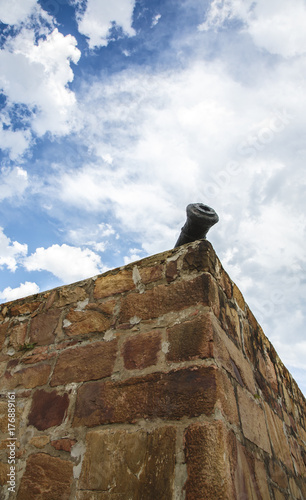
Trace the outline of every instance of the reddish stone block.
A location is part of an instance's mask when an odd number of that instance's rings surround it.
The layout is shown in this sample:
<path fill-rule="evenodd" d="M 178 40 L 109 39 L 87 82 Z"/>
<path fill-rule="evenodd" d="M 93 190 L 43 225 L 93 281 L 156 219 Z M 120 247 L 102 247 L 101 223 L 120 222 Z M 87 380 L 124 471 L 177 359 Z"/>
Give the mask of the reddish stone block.
<path fill-rule="evenodd" d="M 212 415 L 218 397 L 217 390 L 217 373 L 214 367 L 198 367 L 163 373 L 155 373 L 140 377 L 135 377 L 123 382 L 92 382 L 82 385 L 78 392 L 73 426 L 84 425 L 90 427 L 107 423 L 134 422 L 142 418 L 149 419 L 159 418 L 168 419 L 179 419 L 184 416 L 193 417 L 203 414 Z"/>
<path fill-rule="evenodd" d="M 62 439 L 50 441 L 52 442 L 50 443 L 55 449 L 61 451 L 59 450 L 65 451 L 70 453 L 72 449 L 72 448 L 76 443 L 77 441 L 72 439 L 66 438 L 62 438 Z"/>
<path fill-rule="evenodd" d="M 65 350 L 59 355 L 50 384 L 51 386 L 64 385 L 73 382 L 82 382 L 90 380 L 99 380 L 112 374 L 117 352 L 117 340 L 108 342 L 103 341 Z"/>
<path fill-rule="evenodd" d="M 48 392 L 41 389 L 36 391 L 33 396 L 31 408 L 28 419 L 28 424 L 34 426 L 39 430 L 45 430 L 51 427 L 60 425 L 64 420 L 69 404 L 68 394 L 59 395 L 56 391 Z"/>
<path fill-rule="evenodd" d="M 139 334 L 128 339 L 123 346 L 122 352 L 125 368 L 129 370 L 138 369 L 143 369 L 149 366 L 157 364 L 158 354 L 161 348 L 161 336 L 160 332 L 148 332 L 150 333 Z"/>
<path fill-rule="evenodd" d="M 30 331 L 30 343 L 36 343 L 39 345 L 48 345 L 53 343 L 55 338 L 55 330 L 58 324 L 60 316 L 61 311 L 56 309 L 44 312 L 36 316 L 31 320 Z"/>
<path fill-rule="evenodd" d="M 167 329 L 169 348 L 166 358 L 167 360 L 176 362 L 192 360 L 199 358 L 201 359 L 213 357 L 213 328 L 210 313 L 206 313 L 189 321 L 182 322 Z"/>
<path fill-rule="evenodd" d="M 51 366 L 48 364 L 42 364 L 34 366 L 27 367 L 12 373 L 7 371 L 1 381 L 3 386 L 7 389 L 11 390 L 16 388 L 20 386 L 28 389 L 33 388 L 44 385 L 47 383 L 49 376 L 51 372 Z"/>
<path fill-rule="evenodd" d="M 183 270 L 194 271 L 202 271 L 209 272 L 214 275 L 215 269 L 216 255 L 213 249 L 211 244 L 206 240 L 201 240 L 195 247 L 191 246 L 188 248 L 187 252 L 184 257 L 183 262 Z"/>
<path fill-rule="evenodd" d="M 13 326 L 9 329 L 9 344 L 16 349 L 20 348 L 19 347 L 24 345 L 26 337 L 27 332 L 28 322 L 22 322 L 24 323 L 20 323 Z"/>
<path fill-rule="evenodd" d="M 111 320 L 109 316 L 100 312 L 92 310 L 76 311 L 71 309 L 66 317 L 66 321 L 69 322 L 67 327 L 65 327 L 65 331 L 69 337 L 70 336 L 85 335 L 91 333 L 103 333 L 109 328 L 111 324 Z"/>
<path fill-rule="evenodd" d="M 94 294 L 95 299 L 99 299 L 103 298 L 131 290 L 135 288 L 135 284 L 133 280 L 132 274 L 132 270 L 128 269 L 123 270 L 119 271 L 115 274 L 111 273 L 103 276 L 98 277 L 95 283 Z"/>
<path fill-rule="evenodd" d="M 185 433 L 185 453 L 187 469 L 187 480 L 185 484 L 186 496 L 186 500 L 225 500 L 223 499 L 232 500 L 239 498 L 234 495 L 229 459 L 224 458 L 229 456 L 228 443 L 229 439 L 227 430 L 222 421 L 215 421 L 213 422 L 197 423 L 190 425 Z"/>
<path fill-rule="evenodd" d="M 175 279 L 178 275 L 177 265 L 177 261 L 171 261 L 167 264 L 166 271 L 166 279 L 168 283 L 175 280 Z"/>
<path fill-rule="evenodd" d="M 54 457 L 48 455 L 44 453 L 38 453 L 30 456 L 27 461 L 26 470 L 22 478 L 19 490 L 17 496 L 17 500 L 31 500 L 35 499 L 48 500 L 69 500 L 73 478 L 73 463 Z"/>
<path fill-rule="evenodd" d="M 142 268 L 139 269 L 141 280 L 143 284 L 147 284 L 161 280 L 163 277 L 163 266 L 159 264 L 154 265 L 156 266 L 150 266 Z"/>
<path fill-rule="evenodd" d="M 191 280 L 177 281 L 168 285 L 159 285 L 143 293 L 131 293 L 122 299 L 120 315 L 120 323 L 128 322 L 130 318 L 136 316 L 144 320 L 155 318 L 167 313 L 174 311 L 178 311 L 185 308 L 201 304 L 215 308 L 217 315 L 219 310 L 219 304 L 217 287 L 211 275 L 204 274 Z"/>

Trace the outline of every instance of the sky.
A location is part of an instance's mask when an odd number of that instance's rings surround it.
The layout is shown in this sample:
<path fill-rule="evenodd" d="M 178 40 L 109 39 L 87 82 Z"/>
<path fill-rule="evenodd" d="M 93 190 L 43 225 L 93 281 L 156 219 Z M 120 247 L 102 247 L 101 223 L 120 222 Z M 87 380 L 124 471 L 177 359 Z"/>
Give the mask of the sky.
<path fill-rule="evenodd" d="M 305 199 L 306 115 L 305 87 L 306 65 L 306 0 L 111 0 L 0 0 L 0 161 L 0 302 L 5 302 L 78 281 L 173 247 L 184 223 L 186 204 L 200 202 L 215 208 L 221 221 L 208 232 L 208 237 L 227 272 L 240 289 L 261 327 L 306 395 L 306 303 Z"/>

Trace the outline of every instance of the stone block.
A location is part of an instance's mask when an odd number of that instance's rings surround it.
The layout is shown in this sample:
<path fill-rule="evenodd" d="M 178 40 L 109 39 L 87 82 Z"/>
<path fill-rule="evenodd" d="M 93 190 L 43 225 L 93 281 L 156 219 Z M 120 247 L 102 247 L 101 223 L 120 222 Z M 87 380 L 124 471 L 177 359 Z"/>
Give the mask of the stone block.
<path fill-rule="evenodd" d="M 17 500 L 69 500 L 73 478 L 73 463 L 51 456 L 44 453 L 38 453 L 32 455 L 28 458 L 25 472 L 22 478 L 19 490 L 17 496 Z"/>
<path fill-rule="evenodd" d="M 39 436 L 33 436 L 30 440 L 29 444 L 34 446 L 39 449 L 41 449 L 45 447 L 50 441 L 50 437 L 46 435 L 41 435 Z"/>
<path fill-rule="evenodd" d="M 31 302 L 27 302 L 27 301 L 21 304 L 16 301 L 12 305 L 10 309 L 11 316 L 20 316 L 32 314 L 36 311 L 38 310 L 39 306 L 41 306 L 42 302 L 38 301 Z"/>
<path fill-rule="evenodd" d="M 104 333 L 111 325 L 111 319 L 109 315 L 98 311 L 92 310 L 77 311 L 72 308 L 67 315 L 64 324 L 64 329 L 66 334 L 70 337 L 89 334 L 92 333 Z M 69 326 L 65 326 L 66 323 Z"/>
<path fill-rule="evenodd" d="M 216 255 L 213 249 L 211 244 L 206 240 L 202 240 L 195 246 L 190 246 L 184 256 L 183 261 L 183 270 L 209 272 L 215 274 Z"/>
<path fill-rule="evenodd" d="M 166 358 L 168 361 L 177 362 L 199 359 L 212 358 L 214 355 L 214 347 L 213 342 L 214 338 L 213 319 L 213 315 L 210 313 L 206 313 L 187 321 L 181 322 L 167 329 L 167 336 L 169 344 L 169 349 Z"/>
<path fill-rule="evenodd" d="M 94 299 L 100 299 L 135 289 L 135 284 L 133 280 L 132 271 L 131 269 L 124 269 L 114 274 L 111 273 L 103 276 L 98 277 L 95 282 L 94 293 Z"/>
<path fill-rule="evenodd" d="M 142 369 L 156 364 L 158 360 L 158 354 L 161 348 L 161 333 L 157 331 L 153 331 L 147 333 L 139 334 L 127 339 L 124 344 L 122 350 L 122 354 L 125 368 L 129 370 Z"/>
<path fill-rule="evenodd" d="M 271 441 L 274 454 L 277 459 L 281 460 L 288 469 L 293 471 L 293 464 L 292 460 L 289 446 L 284 430 L 284 426 L 283 422 L 271 409 L 269 405 L 266 402 L 264 405 L 266 415 L 269 434 Z"/>
<path fill-rule="evenodd" d="M 3 345 L 4 344 L 7 332 L 9 323 L 7 321 L 6 323 L 0 324 L 0 349 L 2 349 Z"/>
<path fill-rule="evenodd" d="M 269 475 L 272 481 L 277 484 L 277 485 L 283 489 L 287 489 L 288 485 L 288 479 L 286 474 L 284 470 L 275 460 L 271 460 L 269 464 Z"/>
<path fill-rule="evenodd" d="M 10 390 L 20 387 L 29 389 L 44 385 L 46 384 L 49 378 L 51 371 L 51 365 L 44 363 L 28 367 L 27 367 L 11 373 L 7 371 L 2 378 L 1 383 L 2 386 L 7 389 Z"/>
<path fill-rule="evenodd" d="M 17 349 L 25 344 L 25 342 L 27 331 L 28 322 L 22 322 L 24 323 L 20 323 L 13 326 L 9 329 L 9 344 L 16 349 Z"/>
<path fill-rule="evenodd" d="M 243 435 L 249 440 L 268 453 L 271 453 L 271 448 L 266 425 L 264 412 L 260 406 L 242 389 L 238 385 L 238 404 L 242 427 Z"/>
<path fill-rule="evenodd" d="M 57 450 L 62 451 L 71 452 L 72 448 L 76 443 L 78 441 L 71 439 L 67 438 L 64 438 L 60 439 L 51 441 L 51 445 Z"/>
<path fill-rule="evenodd" d="M 33 318 L 32 317 L 30 328 L 30 343 L 35 343 L 39 345 L 48 345 L 53 343 L 55 338 L 55 331 L 59 321 L 61 310 L 56 309 L 43 312 Z"/>
<path fill-rule="evenodd" d="M 212 415 L 218 397 L 217 390 L 217 370 L 213 367 L 198 367 L 163 373 L 155 373 L 140 377 L 135 377 L 122 382 L 90 382 L 82 385 L 78 392 L 73 426 L 85 425 L 89 427 L 108 423 L 135 422 L 140 419 L 153 419 L 157 418 L 168 419 L 179 419 L 184 416 L 193 417 L 203 414 Z"/>
<path fill-rule="evenodd" d="M 85 290 L 79 286 L 72 285 L 63 287 L 58 290 L 58 297 L 54 300 L 54 304 L 57 307 L 63 307 L 69 305 L 75 304 L 83 301 L 87 298 L 87 294 Z"/>
<path fill-rule="evenodd" d="M 53 375 L 50 384 L 51 386 L 64 385 L 73 382 L 82 382 L 90 380 L 99 380 L 112 374 L 117 352 L 117 340 L 108 342 L 103 341 L 91 343 L 87 345 L 67 349 L 60 354 L 54 369 Z"/>
<path fill-rule="evenodd" d="M 0 485 L 3 486 L 7 487 L 8 475 L 10 471 L 10 467 L 8 463 L 4 463 L 0 462 Z"/>
<path fill-rule="evenodd" d="M 92 431 L 87 433 L 86 442 L 86 451 L 82 466 L 81 474 L 78 486 L 80 490 L 84 490 L 92 492 L 91 498 L 100 498 L 144 500 L 165 500 L 173 498 L 173 489 L 175 461 L 176 429 L 170 425 L 149 431 L 143 430 L 121 430 L 115 429 Z M 99 494 L 103 496 L 95 496 Z"/>
<path fill-rule="evenodd" d="M 228 444 L 228 432 L 225 425 L 220 421 L 211 422 L 195 423 L 189 426 L 185 433 L 185 453 L 188 477 L 185 485 L 186 495 L 186 500 L 235 500 L 230 468 Z"/>
<path fill-rule="evenodd" d="M 242 294 L 238 287 L 234 284 L 233 285 L 233 297 L 235 300 L 237 304 L 242 311 L 245 311 L 245 302 Z"/>
<path fill-rule="evenodd" d="M 163 266 L 160 264 L 156 264 L 155 266 L 151 266 L 140 268 L 139 271 L 142 283 L 146 285 L 147 284 L 155 282 L 161 280 L 163 277 Z"/>
<path fill-rule="evenodd" d="M 28 419 L 28 424 L 34 426 L 39 430 L 45 430 L 51 427 L 60 425 L 63 421 L 66 415 L 68 409 L 69 403 L 68 393 L 61 395 L 55 391 L 47 392 L 42 389 L 35 392 L 32 399 L 32 403 Z"/>
<path fill-rule="evenodd" d="M 136 292 L 128 294 L 122 301 L 120 315 L 120 323 L 128 322 L 134 316 L 144 320 L 155 318 L 167 313 L 178 311 L 191 306 L 202 304 L 214 308 L 218 316 L 219 312 L 219 303 L 217 286 L 210 274 L 204 274 L 191 280 L 179 281 L 174 282 L 168 285 L 159 285 L 141 294 Z"/>
<path fill-rule="evenodd" d="M 171 261 L 167 263 L 166 268 L 166 279 L 168 283 L 169 283 L 175 280 L 178 275 L 177 262 L 178 261 Z"/>

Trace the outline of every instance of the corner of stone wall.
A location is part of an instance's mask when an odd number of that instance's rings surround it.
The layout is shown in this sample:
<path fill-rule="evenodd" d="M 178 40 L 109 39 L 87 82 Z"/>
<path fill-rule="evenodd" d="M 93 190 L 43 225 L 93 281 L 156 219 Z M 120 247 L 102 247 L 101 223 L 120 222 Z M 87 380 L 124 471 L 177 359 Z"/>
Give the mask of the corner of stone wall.
<path fill-rule="evenodd" d="M 4 498 L 31 499 L 103 500 L 112 499 L 154 500 L 247 499 L 306 499 L 306 452 L 305 399 L 258 324 L 237 286 L 229 278 L 209 242 L 198 241 L 108 272 L 97 277 L 0 306 L 0 388 L 0 427 L 3 433 L 0 451 L 0 482 L 3 486 Z M 10 496 L 7 478 L 13 465 L 15 474 L 15 496 Z M 12 434 L 8 432 L 9 401 L 15 412 Z M 6 446 L 12 437 L 15 463 L 9 464 L 10 448 Z"/>

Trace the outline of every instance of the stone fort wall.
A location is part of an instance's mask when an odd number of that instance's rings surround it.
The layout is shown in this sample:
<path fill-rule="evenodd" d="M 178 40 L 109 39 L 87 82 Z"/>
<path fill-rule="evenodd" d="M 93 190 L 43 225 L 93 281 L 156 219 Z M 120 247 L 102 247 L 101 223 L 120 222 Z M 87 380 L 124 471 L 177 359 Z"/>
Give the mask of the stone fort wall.
<path fill-rule="evenodd" d="M 306 499 L 306 440 L 305 399 L 257 322 L 239 290 L 224 270 L 209 241 L 197 241 L 84 281 L 12 302 L 0 305 L 0 426 L 2 433 L 0 448 L 0 499 L 34 500 L 191 500 Z"/>

